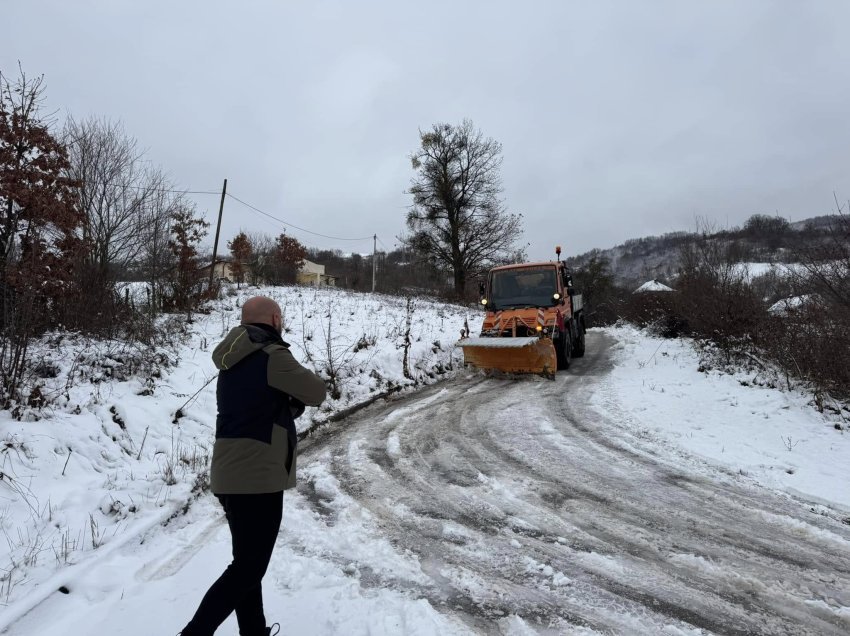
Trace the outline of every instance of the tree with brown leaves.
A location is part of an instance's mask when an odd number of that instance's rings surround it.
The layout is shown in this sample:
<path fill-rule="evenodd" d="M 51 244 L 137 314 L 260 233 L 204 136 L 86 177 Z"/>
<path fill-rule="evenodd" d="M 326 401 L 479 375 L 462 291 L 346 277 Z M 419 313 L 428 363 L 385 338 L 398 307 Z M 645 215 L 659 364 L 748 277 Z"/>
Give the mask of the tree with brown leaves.
<path fill-rule="evenodd" d="M 0 73 L 0 280 L 4 280 L 10 264 L 24 259 L 26 249 L 35 250 L 37 245 L 55 246 L 78 228 L 81 218 L 76 205 L 75 182 L 63 175 L 68 166 L 68 154 L 66 148 L 50 133 L 50 124 L 41 113 L 44 92 L 43 77 L 29 79 L 22 70 L 19 77 L 13 84 Z"/>
<path fill-rule="evenodd" d="M 291 284 L 296 281 L 298 271 L 303 267 L 307 254 L 307 248 L 296 239 L 285 234 L 280 234 L 276 239 L 275 259 L 278 270 L 278 282 Z"/>
<path fill-rule="evenodd" d="M 251 260 L 253 253 L 253 247 L 251 241 L 245 232 L 240 232 L 236 237 L 227 243 L 228 248 L 232 256 L 231 270 L 237 280 L 237 287 L 240 287 L 242 282 L 244 282 L 245 274 Z"/>
<path fill-rule="evenodd" d="M 30 339 L 62 318 L 66 299 L 74 295 L 74 268 L 82 251 L 80 238 L 81 216 L 77 207 L 76 184 L 62 174 L 68 165 L 67 150 L 50 132 L 50 123 L 42 112 L 44 88 L 43 77 L 30 78 L 21 70 L 18 79 L 12 82 L 0 73 L 0 318 L 2 325 L 0 336 L 0 377 L 4 407 L 20 398 L 19 391 Z"/>
<path fill-rule="evenodd" d="M 171 239 L 168 244 L 176 260 L 172 278 L 171 301 L 174 309 L 186 311 L 190 320 L 192 311 L 204 297 L 201 281 L 200 263 L 197 249 L 200 242 L 206 235 L 210 223 L 196 216 L 194 206 L 185 203 L 172 213 Z"/>

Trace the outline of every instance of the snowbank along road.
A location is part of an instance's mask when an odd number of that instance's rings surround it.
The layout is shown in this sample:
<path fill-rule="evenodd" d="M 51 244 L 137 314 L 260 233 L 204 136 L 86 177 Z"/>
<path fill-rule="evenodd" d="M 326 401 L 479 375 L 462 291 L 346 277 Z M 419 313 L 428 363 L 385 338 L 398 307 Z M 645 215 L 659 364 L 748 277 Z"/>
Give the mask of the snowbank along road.
<path fill-rule="evenodd" d="M 840 519 L 816 513 L 802 501 L 758 487 L 747 478 L 672 456 L 622 429 L 615 397 L 603 399 L 604 409 L 590 409 L 587 396 L 603 389 L 601 381 L 610 367 L 610 337 L 588 334 L 588 355 L 552 381 L 536 378 L 488 378 L 475 373 L 352 418 L 346 426 L 312 440 L 305 447 L 299 491 L 328 527 L 336 524 L 334 492 L 355 499 L 394 548 L 417 559 L 425 576 L 371 571 L 368 563 L 357 563 L 360 585 L 395 589 L 420 598 L 477 633 L 504 633 L 512 616 L 523 633 L 583 633 L 850 634 L 850 527 Z"/>

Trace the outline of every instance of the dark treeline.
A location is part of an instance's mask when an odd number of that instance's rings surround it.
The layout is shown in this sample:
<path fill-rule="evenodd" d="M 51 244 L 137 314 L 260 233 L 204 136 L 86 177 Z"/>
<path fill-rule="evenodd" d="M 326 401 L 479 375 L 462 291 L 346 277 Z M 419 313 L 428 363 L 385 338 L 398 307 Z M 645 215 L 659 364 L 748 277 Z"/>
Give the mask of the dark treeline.
<path fill-rule="evenodd" d="M 699 221 L 700 229 L 695 232 L 673 232 L 658 236 L 649 236 L 626 241 L 622 244 L 610 249 L 597 249 L 565 259 L 572 267 L 581 267 L 593 260 L 606 260 L 610 265 L 616 280 L 625 287 L 636 286 L 650 279 L 668 279 L 677 275 L 680 266 L 679 257 L 682 248 L 705 234 L 726 244 L 730 255 L 742 262 L 794 263 L 800 247 L 814 248 L 829 240 L 830 233 L 840 217 L 835 215 L 820 216 L 796 223 L 791 223 L 780 217 L 760 214 L 752 215 L 741 227 L 719 229 L 703 221 Z"/>

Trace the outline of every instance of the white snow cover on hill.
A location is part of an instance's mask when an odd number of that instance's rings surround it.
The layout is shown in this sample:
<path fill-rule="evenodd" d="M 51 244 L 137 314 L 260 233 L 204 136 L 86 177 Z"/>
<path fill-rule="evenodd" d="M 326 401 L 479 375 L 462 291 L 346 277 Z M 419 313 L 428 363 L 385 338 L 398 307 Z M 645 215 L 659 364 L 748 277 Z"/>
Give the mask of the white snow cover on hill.
<path fill-rule="evenodd" d="M 194 314 L 194 322 L 186 326 L 184 315 L 166 319 L 174 338 L 183 340 L 176 347 L 160 346 L 147 373 L 130 375 L 130 368 L 140 364 L 143 347 L 95 341 L 72 334 L 50 334 L 38 345 L 35 357 L 47 371 L 40 391 L 52 401 L 42 412 L 29 408 L 17 422 L 8 411 L 0 411 L 0 529 L 5 539 L 0 548 L 0 597 L 9 606 L 0 615 L 0 629 L 23 611 L 79 574 L 80 568 L 186 509 L 202 490 L 214 436 L 216 371 L 210 357 L 213 349 L 227 331 L 238 324 L 241 304 L 250 295 L 263 294 L 275 298 L 283 308 L 286 340 L 297 358 L 326 378 L 337 391 L 318 409 L 308 408 L 298 423 L 299 431 L 379 394 L 437 380 L 458 367 L 463 357 L 454 347 L 468 314 L 463 308 L 429 300 L 413 299 L 410 315 L 404 298 L 354 293 L 331 288 L 280 287 L 259 289 L 228 289 L 221 300 L 210 304 L 209 313 Z M 408 378 L 402 365 L 408 316 L 410 320 Z"/>
<path fill-rule="evenodd" d="M 806 294 L 808 295 L 797 296 L 786 298 L 778 301 L 769 307 L 768 312 L 774 315 L 782 316 L 799 309 L 804 306 L 808 301 L 809 303 L 814 296 Z"/>
<path fill-rule="evenodd" d="M 675 291 L 671 288 L 661 283 L 656 280 L 650 280 L 638 287 L 633 293 L 660 292 L 670 292 Z"/>
<path fill-rule="evenodd" d="M 799 274 L 805 272 L 800 264 L 790 263 L 745 262 L 743 263 L 738 263 L 733 267 L 733 272 L 750 282 L 759 277 L 774 274 L 780 278 L 787 278 L 795 274 Z"/>

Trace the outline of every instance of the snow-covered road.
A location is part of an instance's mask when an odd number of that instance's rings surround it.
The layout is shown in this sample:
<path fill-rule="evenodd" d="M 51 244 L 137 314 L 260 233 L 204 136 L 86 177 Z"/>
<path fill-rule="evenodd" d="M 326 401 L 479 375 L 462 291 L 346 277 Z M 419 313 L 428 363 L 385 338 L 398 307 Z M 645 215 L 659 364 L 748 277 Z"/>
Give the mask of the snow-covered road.
<path fill-rule="evenodd" d="M 488 378 L 473 372 L 387 404 L 376 405 L 302 444 L 298 489 L 285 497 L 284 526 L 265 584 L 268 619 L 284 623 L 284 633 L 313 634 L 847 634 L 850 628 L 850 527 L 830 512 L 757 485 L 751 478 L 717 468 L 630 431 L 621 424 L 627 409 L 610 383 L 614 338 L 599 332 L 588 334 L 588 355 L 552 381 L 539 378 Z M 6 631 L 9 635 L 174 634 L 188 618 L 207 586 L 228 562 L 228 535 L 213 497 L 203 497 L 182 515 L 103 556 L 94 566 L 64 575 L 70 594 L 55 594 Z M 237 634 L 232 618 L 219 633 Z"/>
<path fill-rule="evenodd" d="M 418 557 L 425 580 L 394 572 L 361 574 L 361 584 L 405 590 L 458 618 L 478 633 L 497 631 L 500 619 L 514 615 L 533 628 L 558 634 L 582 626 L 601 633 L 652 633 L 699 628 L 719 634 L 846 634 L 850 628 L 850 568 L 850 526 L 814 513 L 798 502 L 754 486 L 745 479 L 701 466 L 692 470 L 625 432 L 618 422 L 619 406 L 613 398 L 605 401 L 606 413 L 588 407 L 588 396 L 599 389 L 609 367 L 610 338 L 594 333 L 586 357 L 553 382 L 535 378 L 513 381 L 472 376 L 447 386 L 435 387 L 398 405 L 372 412 L 309 451 L 306 476 L 299 490 L 330 527 L 336 522 L 333 490 L 324 487 L 328 479 L 372 516 L 373 523 L 397 550 Z"/>

